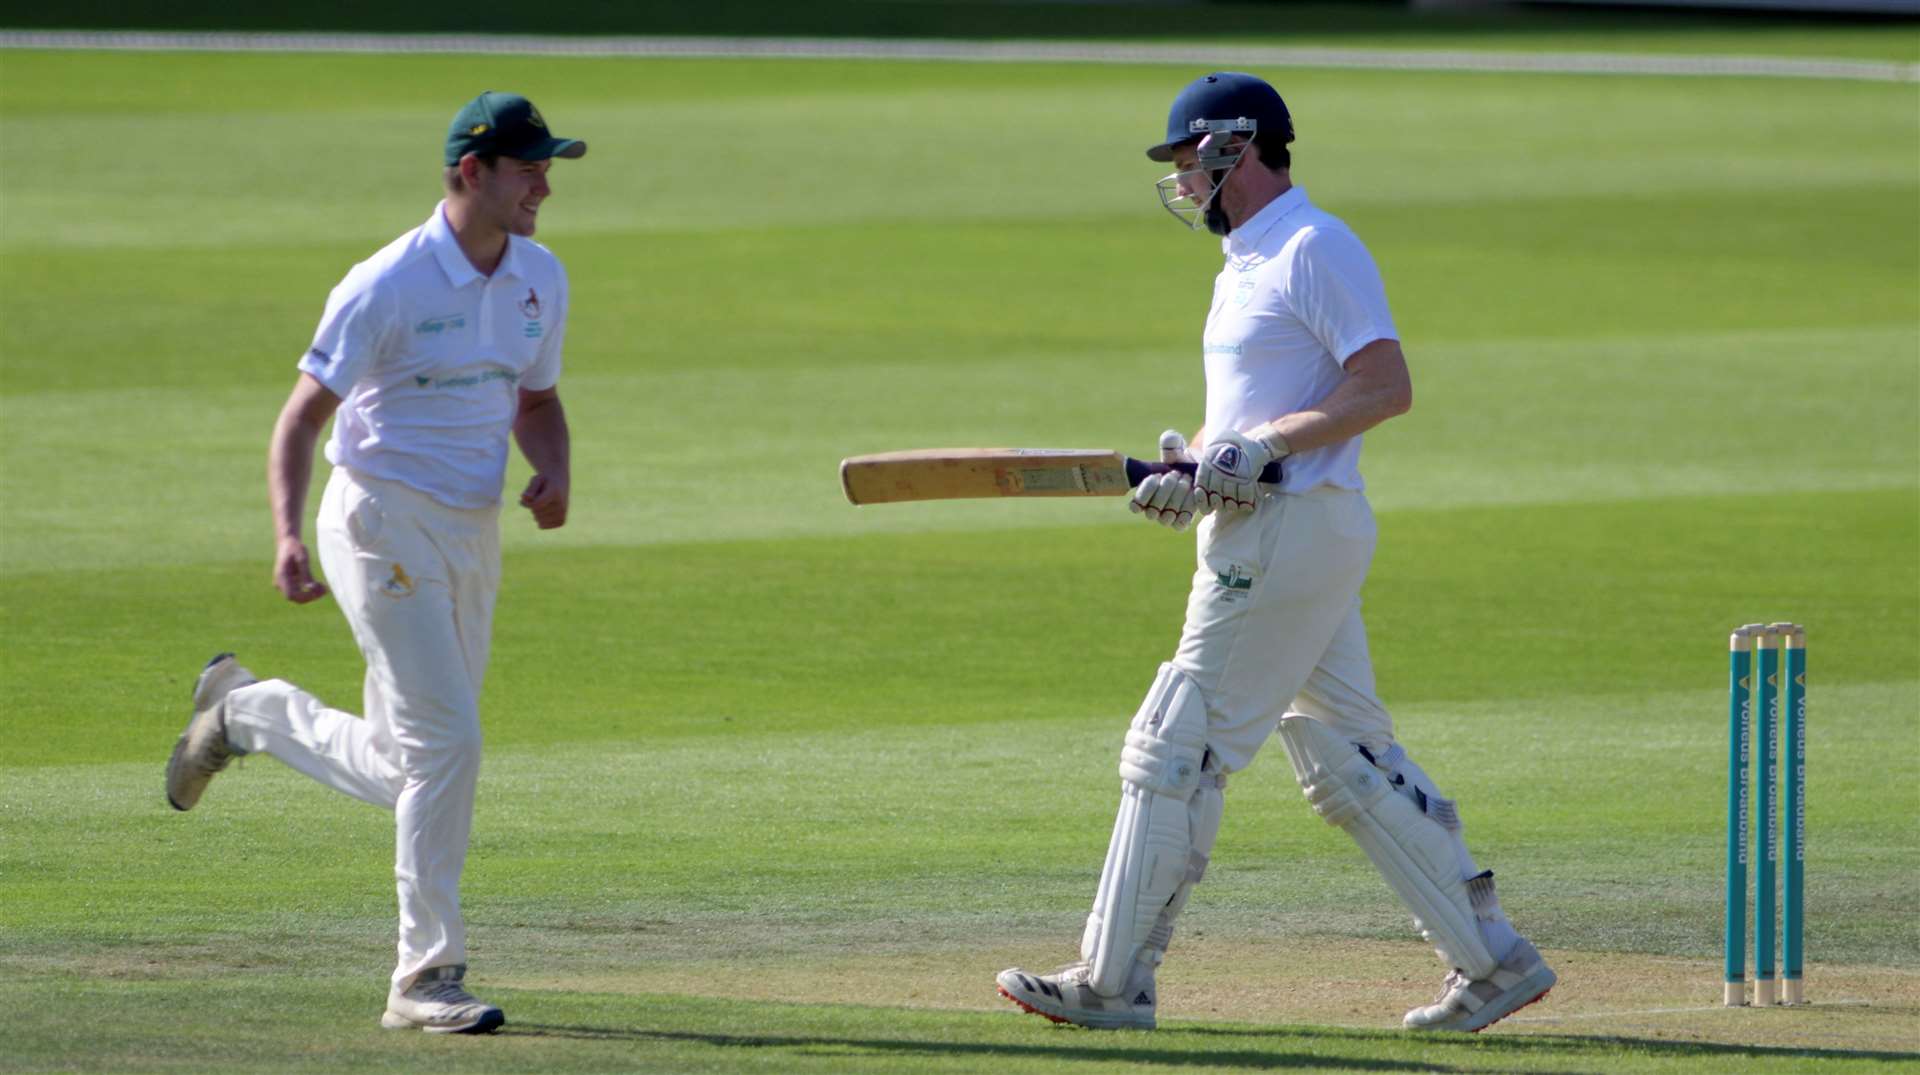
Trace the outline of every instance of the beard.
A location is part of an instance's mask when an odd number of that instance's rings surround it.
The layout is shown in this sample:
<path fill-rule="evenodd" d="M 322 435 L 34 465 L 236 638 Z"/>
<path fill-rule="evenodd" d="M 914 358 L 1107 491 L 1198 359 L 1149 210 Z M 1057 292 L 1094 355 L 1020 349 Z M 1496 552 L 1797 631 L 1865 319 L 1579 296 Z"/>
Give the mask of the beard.
<path fill-rule="evenodd" d="M 1228 168 L 1210 173 L 1213 186 L 1213 192 L 1204 211 L 1203 218 L 1207 229 L 1213 234 L 1224 237 L 1228 235 L 1232 229 L 1232 225 L 1221 203 L 1224 192 L 1222 186 L 1232 169 Z"/>

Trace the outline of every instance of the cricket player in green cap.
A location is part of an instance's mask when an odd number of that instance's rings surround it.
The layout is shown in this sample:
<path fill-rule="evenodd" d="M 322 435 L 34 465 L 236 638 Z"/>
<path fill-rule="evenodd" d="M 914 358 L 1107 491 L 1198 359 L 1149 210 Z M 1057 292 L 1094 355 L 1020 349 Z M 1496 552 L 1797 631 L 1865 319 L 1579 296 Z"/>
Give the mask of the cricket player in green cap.
<path fill-rule="evenodd" d="M 301 605 L 333 594 L 367 662 L 360 717 L 331 707 L 284 679 L 259 680 L 227 652 L 210 661 L 195 684 L 192 717 L 167 766 L 167 796 L 174 808 L 188 811 L 234 755 L 268 754 L 323 783 L 395 814 L 399 952 L 381 1024 L 442 1033 L 485 1033 L 505 1024 L 503 1012 L 466 991 L 466 943 L 458 889 L 470 836 L 481 750 L 479 709 L 500 572 L 498 517 L 511 438 L 534 470 L 519 500 L 541 530 L 563 526 L 570 501 L 569 431 L 557 389 L 569 300 L 566 274 L 556 256 L 533 239 L 554 159 L 583 157 L 586 143 L 554 135 L 530 100 L 487 91 L 461 108 L 448 129 L 443 156 L 445 197 L 426 221 L 351 269 L 333 290 L 271 437 L 267 481 L 275 534 L 274 583 L 288 600 Z M 324 584 L 314 577 L 301 529 L 315 445 L 331 419 L 325 452 L 332 469 L 314 525 Z"/>

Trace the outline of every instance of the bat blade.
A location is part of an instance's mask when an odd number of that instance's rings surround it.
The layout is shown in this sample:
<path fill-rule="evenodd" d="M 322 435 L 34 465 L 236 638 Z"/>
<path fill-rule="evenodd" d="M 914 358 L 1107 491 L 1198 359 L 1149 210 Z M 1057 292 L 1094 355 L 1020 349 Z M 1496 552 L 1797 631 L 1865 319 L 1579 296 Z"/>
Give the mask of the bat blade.
<path fill-rule="evenodd" d="M 858 456 L 843 460 L 840 467 L 841 483 L 849 501 L 855 505 L 930 500 L 1002 497 L 1124 496 L 1138 480 L 1129 468 L 1147 466 L 1114 451 L 1091 449 L 970 448 L 905 451 Z"/>
<path fill-rule="evenodd" d="M 854 505 L 933 500 L 1005 497 L 1123 496 L 1149 475 L 1177 471 L 1192 475 L 1197 467 L 1191 462 L 1148 462 L 1103 449 L 961 448 L 902 451 L 849 457 L 840 463 L 840 477 L 847 499 Z M 1266 484 L 1282 481 L 1281 461 L 1269 462 L 1257 480 Z"/>

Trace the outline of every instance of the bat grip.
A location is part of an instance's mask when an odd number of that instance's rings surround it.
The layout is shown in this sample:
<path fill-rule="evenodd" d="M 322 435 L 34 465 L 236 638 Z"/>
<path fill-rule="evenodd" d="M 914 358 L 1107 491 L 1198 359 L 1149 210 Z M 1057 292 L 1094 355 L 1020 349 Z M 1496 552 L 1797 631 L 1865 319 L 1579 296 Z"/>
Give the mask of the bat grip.
<path fill-rule="evenodd" d="M 1129 457 L 1124 461 L 1129 487 L 1136 487 L 1149 475 L 1176 471 L 1191 476 L 1197 471 L 1197 464 L 1188 462 L 1166 463 L 1144 461 Z M 1283 479 L 1282 460 L 1274 460 L 1266 465 L 1257 480 L 1262 483 L 1277 484 Z"/>

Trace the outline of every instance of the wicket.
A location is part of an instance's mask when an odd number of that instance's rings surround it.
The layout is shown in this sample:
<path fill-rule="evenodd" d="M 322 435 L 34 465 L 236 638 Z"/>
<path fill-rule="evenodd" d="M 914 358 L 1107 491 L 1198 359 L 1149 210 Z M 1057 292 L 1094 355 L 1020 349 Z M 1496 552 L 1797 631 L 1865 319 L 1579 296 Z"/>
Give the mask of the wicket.
<path fill-rule="evenodd" d="M 1741 625 L 1730 635 L 1729 726 L 1724 1005 L 1741 1007 L 1748 1003 L 1745 975 L 1748 873 L 1749 787 L 1752 780 L 1752 732 L 1757 732 L 1759 779 L 1757 794 L 1758 827 L 1753 886 L 1754 1005 L 1803 1004 L 1803 900 L 1805 837 L 1804 797 L 1806 647 L 1804 626 L 1788 623 Z M 1786 849 L 1780 959 L 1776 960 L 1774 927 L 1781 828 L 1780 805 L 1774 789 L 1784 783 Z M 1776 727 L 1780 719 L 1782 649 L 1785 668 L 1784 775 Z M 1756 728 L 1753 717 L 1756 652 L 1759 710 Z M 1784 964 L 1776 981 L 1776 962 Z"/>

